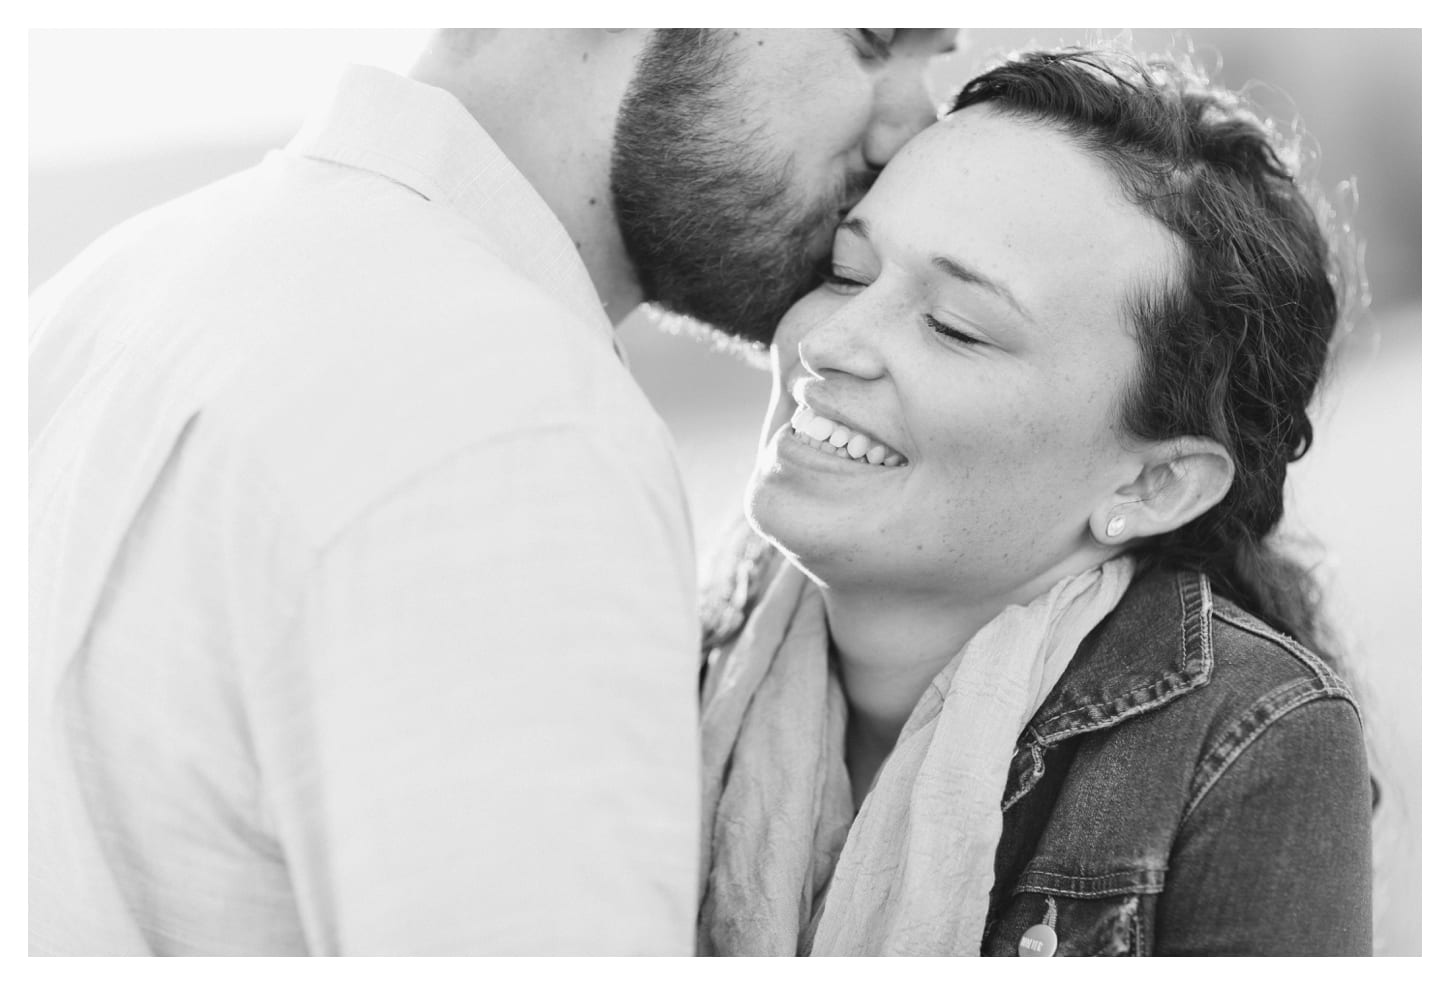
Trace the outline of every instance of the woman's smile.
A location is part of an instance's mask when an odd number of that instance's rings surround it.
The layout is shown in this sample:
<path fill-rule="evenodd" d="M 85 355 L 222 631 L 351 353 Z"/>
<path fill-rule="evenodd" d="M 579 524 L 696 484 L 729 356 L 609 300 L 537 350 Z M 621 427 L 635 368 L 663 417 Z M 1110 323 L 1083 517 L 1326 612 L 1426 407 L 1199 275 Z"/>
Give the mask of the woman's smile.
<path fill-rule="evenodd" d="M 800 404 L 790 419 L 786 436 L 826 454 L 864 465 L 893 468 L 906 465 L 906 457 L 868 432 L 814 411 L 808 405 Z"/>
<path fill-rule="evenodd" d="M 885 461 L 873 462 L 866 456 L 854 456 L 847 450 L 851 442 L 839 447 L 826 440 L 811 437 L 809 432 L 796 430 L 789 421 L 777 431 L 771 443 L 776 449 L 776 461 L 791 466 L 817 470 L 825 470 L 835 474 L 867 476 L 876 475 L 885 476 L 899 474 L 899 469 L 908 463 L 898 455 L 894 455 L 894 462 L 889 466 Z M 877 457 L 882 457 L 882 445 L 873 445 L 867 455 L 874 449 Z M 827 421 L 823 417 L 816 421 Z"/>
<path fill-rule="evenodd" d="M 1137 366 L 1137 348 L 1125 313 L 1139 286 L 1157 283 L 1173 266 L 1172 240 L 1153 220 L 1125 200 L 1111 171 L 1055 130 L 972 108 L 925 132 L 903 151 L 838 230 L 829 278 L 789 311 L 775 337 L 776 395 L 767 450 L 749 493 L 751 519 L 816 577 L 834 585 L 887 582 L 904 591 L 906 571 L 932 597 L 946 591 L 1012 600 L 1032 597 L 1065 569 L 1098 563 L 1088 521 L 1100 500 L 1139 474 L 1140 464 L 1115 431 L 1119 401 Z M 910 492 L 866 482 L 873 474 L 910 481 Z"/>

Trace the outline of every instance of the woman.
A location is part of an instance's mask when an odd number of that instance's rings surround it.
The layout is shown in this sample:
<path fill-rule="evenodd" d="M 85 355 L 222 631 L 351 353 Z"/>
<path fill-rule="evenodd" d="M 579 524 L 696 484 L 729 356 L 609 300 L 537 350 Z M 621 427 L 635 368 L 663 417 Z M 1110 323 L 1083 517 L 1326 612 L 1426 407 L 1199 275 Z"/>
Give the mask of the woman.
<path fill-rule="evenodd" d="M 1265 127 L 1231 99 L 1167 65 L 1146 69 L 1119 55 L 1073 51 L 1025 56 L 969 82 L 950 116 L 909 143 L 839 228 L 826 282 L 787 314 L 773 348 L 775 391 L 746 505 L 758 537 L 742 549 L 739 575 L 714 623 L 702 700 L 705 788 L 700 952 L 708 954 L 927 954 L 1368 953 L 1370 785 L 1358 709 L 1345 685 L 1311 649 L 1315 626 L 1307 578 L 1266 543 L 1282 514 L 1285 470 L 1311 443 L 1306 406 L 1322 372 L 1338 313 L 1326 240 Z"/>

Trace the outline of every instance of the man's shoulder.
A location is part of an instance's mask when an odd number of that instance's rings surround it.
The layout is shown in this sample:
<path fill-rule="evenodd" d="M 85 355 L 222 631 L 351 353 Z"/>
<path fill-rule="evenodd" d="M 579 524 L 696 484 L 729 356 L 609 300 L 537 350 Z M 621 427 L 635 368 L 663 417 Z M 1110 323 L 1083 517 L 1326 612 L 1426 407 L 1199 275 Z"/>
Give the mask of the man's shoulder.
<path fill-rule="evenodd" d="M 476 318 L 481 311 L 505 316 L 517 308 L 560 307 L 559 298 L 516 272 L 510 263 L 511 245 L 502 233 L 480 227 L 454 211 L 381 174 L 279 150 L 252 167 L 220 179 L 133 217 L 101 236 L 56 278 L 62 295 L 118 287 L 135 297 L 145 284 L 166 287 L 165 296 L 184 302 L 195 314 L 225 319 L 228 315 L 275 313 L 278 307 L 305 314 L 333 311 L 354 316 L 397 317 L 398 311 L 428 299 L 430 315 Z M 324 332 L 341 324 L 335 319 L 313 321 L 312 330 Z"/>
<path fill-rule="evenodd" d="M 631 433 L 642 446 L 665 445 L 663 427 L 617 357 L 602 319 L 592 321 L 510 266 L 504 247 L 462 217 L 377 174 L 279 153 L 254 168 L 155 210 L 107 238 L 46 290 L 31 346 L 67 351 L 69 338 L 83 338 L 114 355 L 111 370 L 121 390 L 161 389 L 215 425 L 204 433 L 243 445 L 248 459 L 267 469 L 281 492 L 322 525 L 337 524 L 378 495 L 467 447 L 552 423 Z M 98 388 L 98 398 L 115 399 L 116 387 Z"/>
<path fill-rule="evenodd" d="M 616 355 L 602 317 L 593 322 L 510 265 L 499 244 L 457 214 L 393 189 L 370 189 L 368 208 L 354 213 L 343 199 L 328 211 L 329 229 L 313 232 L 313 249 L 295 265 L 300 282 L 268 294 L 246 321 L 268 325 L 267 336 L 214 398 L 214 412 L 225 414 L 297 489 L 299 499 L 317 499 L 319 515 L 342 515 L 462 449 L 553 426 L 593 429 L 606 422 L 649 443 L 657 420 Z"/>

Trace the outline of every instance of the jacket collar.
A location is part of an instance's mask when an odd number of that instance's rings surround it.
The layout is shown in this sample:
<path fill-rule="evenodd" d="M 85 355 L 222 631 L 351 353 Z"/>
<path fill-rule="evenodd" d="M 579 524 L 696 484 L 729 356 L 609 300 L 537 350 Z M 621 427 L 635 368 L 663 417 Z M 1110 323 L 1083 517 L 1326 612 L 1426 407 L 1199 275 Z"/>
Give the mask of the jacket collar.
<path fill-rule="evenodd" d="M 1210 624 L 1214 600 L 1207 577 L 1196 574 L 1154 571 L 1138 577 L 1113 612 L 1082 643 L 1066 671 L 1024 731 L 1015 755 L 1003 808 L 1009 807 L 1032 787 L 1044 771 L 1042 750 L 1074 735 L 1107 728 L 1129 718 L 1149 712 L 1209 683 L 1214 661 Z"/>
<path fill-rule="evenodd" d="M 1213 610 L 1213 596 L 1206 576 L 1177 572 L 1152 572 L 1135 580 L 1118 606 L 1084 641 L 1068 668 L 1029 725 L 1040 741 L 1050 745 L 1076 733 L 1109 727 L 1127 718 L 1147 712 L 1207 683 L 1212 673 L 1213 655 L 1210 621 Z"/>
<path fill-rule="evenodd" d="M 597 326 L 614 345 L 615 334 L 587 271 L 566 230 L 534 188 L 460 102 L 444 90 L 375 67 L 356 65 L 346 68 L 329 99 L 304 125 L 287 147 L 291 153 L 375 173 L 407 187 L 424 198 L 454 211 L 485 234 L 498 256 L 514 270 L 566 304 L 583 322 Z"/>

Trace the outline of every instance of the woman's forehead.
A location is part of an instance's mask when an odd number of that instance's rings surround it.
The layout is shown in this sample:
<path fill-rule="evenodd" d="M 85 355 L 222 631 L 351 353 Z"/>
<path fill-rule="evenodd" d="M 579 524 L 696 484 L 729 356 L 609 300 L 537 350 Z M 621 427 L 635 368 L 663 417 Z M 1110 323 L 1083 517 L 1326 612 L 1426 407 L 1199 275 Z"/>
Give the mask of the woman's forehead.
<path fill-rule="evenodd" d="M 1055 127 L 974 106 L 942 120 L 913 140 L 885 170 L 874 187 L 851 214 L 867 228 L 871 245 L 901 262 L 919 264 L 925 273 L 941 256 L 1005 282 L 1027 307 L 1046 315 L 1056 312 L 1068 318 L 1088 304 L 1102 307 L 1106 313 L 1119 311 L 1129 292 L 1161 278 L 1173 266 L 1174 238 L 1158 221 L 1127 199 L 1108 166 Z"/>

